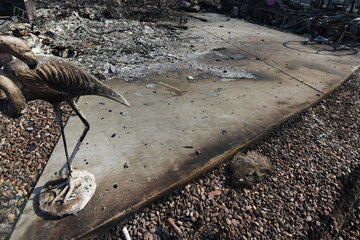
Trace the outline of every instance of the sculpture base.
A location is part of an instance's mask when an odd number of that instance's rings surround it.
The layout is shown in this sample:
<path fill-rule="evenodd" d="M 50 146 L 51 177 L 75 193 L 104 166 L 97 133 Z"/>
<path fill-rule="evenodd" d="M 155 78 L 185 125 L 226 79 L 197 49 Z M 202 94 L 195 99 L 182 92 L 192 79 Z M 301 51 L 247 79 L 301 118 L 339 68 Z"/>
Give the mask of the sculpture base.
<path fill-rule="evenodd" d="M 64 200 L 65 195 L 58 199 L 55 198 L 60 195 L 62 191 L 65 187 L 69 186 L 68 179 L 59 177 L 58 179 L 48 181 L 37 195 L 37 199 L 39 210 L 44 214 L 51 217 L 64 217 L 70 215 L 75 215 L 84 208 L 94 194 L 96 187 L 95 178 L 92 174 L 87 171 L 74 169 L 72 172 L 71 184 L 74 187 L 68 198 L 69 199 Z"/>

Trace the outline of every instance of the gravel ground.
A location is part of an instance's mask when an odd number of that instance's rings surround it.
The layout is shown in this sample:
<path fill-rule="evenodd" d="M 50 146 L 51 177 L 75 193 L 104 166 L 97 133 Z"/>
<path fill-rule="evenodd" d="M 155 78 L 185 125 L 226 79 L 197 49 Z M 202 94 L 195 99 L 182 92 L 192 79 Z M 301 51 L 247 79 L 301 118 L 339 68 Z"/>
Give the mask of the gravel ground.
<path fill-rule="evenodd" d="M 216 169 L 191 182 L 186 186 L 155 202 L 127 220 L 94 239 L 125 239 L 121 230 L 126 225 L 132 239 L 182 239 L 181 233 L 185 239 L 318 239 L 328 232 L 326 227 L 331 221 L 334 208 L 341 197 L 346 198 L 343 187 L 350 173 L 359 170 L 360 162 L 359 140 L 360 126 L 360 73 L 358 72 L 331 95 L 293 120 L 285 124 L 248 150 L 254 150 L 270 159 L 274 171 L 273 175 L 257 185 L 249 188 L 235 189 L 229 185 L 228 162 L 223 163 Z M 330 236 L 345 239 L 360 239 L 360 201 L 357 200 L 344 223 L 342 230 L 338 233 L 330 231 Z M 357 187 L 349 184 L 350 190 Z M 173 226 L 179 227 L 177 232 Z M 356 172 L 357 180 L 360 175 Z"/>
<path fill-rule="evenodd" d="M 14 186 L 21 191 L 24 195 L 28 195 L 31 191 L 40 175 L 49 157 L 60 134 L 60 129 L 56 122 L 52 106 L 44 101 L 34 101 L 28 104 L 25 115 L 17 119 L 9 119 L 1 114 L 0 125 L 5 127 L 0 132 L 0 154 L 1 158 L 0 175 L 0 179 L 5 179 L 10 184 Z M 66 121 L 69 114 L 69 107 L 63 105 L 67 114 L 63 114 L 63 120 Z"/>
<path fill-rule="evenodd" d="M 33 101 L 28 104 L 25 115 L 17 119 L 9 119 L 0 114 L 0 205 L 0 240 L 6 239 L 9 235 L 13 226 L 16 222 L 22 209 L 26 201 L 42 172 L 60 134 L 60 129 L 56 122 L 54 113 L 50 104 L 42 101 Z M 67 105 L 63 105 L 64 112 L 62 120 L 66 121 L 70 113 L 70 109 Z"/>

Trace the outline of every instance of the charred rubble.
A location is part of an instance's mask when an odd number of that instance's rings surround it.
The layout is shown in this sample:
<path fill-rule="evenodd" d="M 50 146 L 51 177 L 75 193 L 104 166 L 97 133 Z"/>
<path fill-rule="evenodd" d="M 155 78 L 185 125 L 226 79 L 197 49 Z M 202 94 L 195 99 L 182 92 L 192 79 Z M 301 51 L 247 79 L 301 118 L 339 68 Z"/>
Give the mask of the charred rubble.
<path fill-rule="evenodd" d="M 227 14 L 231 17 L 240 18 L 273 27 L 305 36 L 311 41 L 329 45 L 335 50 L 340 46 L 358 47 L 360 39 L 360 1 L 354 0 L 236 0 L 183 0 L 179 1 L 169 0 L 146 0 L 142 1 L 128 0 L 124 1 L 116 0 L 79 0 L 75 1 L 43 0 L 35 0 L 37 11 L 37 20 L 33 25 L 40 26 L 51 19 L 58 21 L 75 15 L 82 19 L 93 22 L 102 22 L 126 19 L 157 23 L 161 21 L 169 21 L 176 22 L 175 28 L 186 28 L 187 14 L 193 12 L 214 12 Z M 54 55 L 60 55 L 64 48 L 63 46 L 55 46 Z M 47 34 L 51 39 L 55 37 L 53 33 L 49 32 Z M 68 54 L 72 55 L 76 50 L 70 48 Z M 85 24 L 79 27 L 84 28 Z M 120 31 L 125 31 L 123 27 Z"/>
<path fill-rule="evenodd" d="M 342 44 L 358 48 L 360 39 L 360 5 L 359 1 L 351 0 L 327 0 L 329 1 L 321 0 L 222 0 L 221 11 L 233 17 L 237 17 L 289 31 L 306 36 L 311 41 L 315 40 L 320 43 L 332 45 L 334 51 Z"/>
<path fill-rule="evenodd" d="M 147 74 L 157 73 L 168 70 L 181 65 L 181 58 L 176 49 L 180 42 L 187 41 L 184 32 L 186 19 L 183 15 L 175 12 L 169 3 L 154 4 L 154 2 L 147 4 L 130 1 L 125 2 L 115 1 L 70 1 L 40 0 L 36 2 L 36 21 L 24 21 L 15 17 L 0 25 L 0 32 L 20 37 L 26 40 L 35 53 L 51 54 L 73 60 L 100 79 L 109 79 L 115 77 L 120 77 L 126 80 L 143 77 Z"/>
<path fill-rule="evenodd" d="M 241 18 L 258 23 L 278 28 L 308 37 L 310 41 L 314 40 L 320 43 L 332 45 L 334 51 L 341 45 L 348 45 L 354 47 L 358 47 L 360 38 L 360 2 L 355 0 L 257 0 L 181 0 L 174 4 L 174 1 L 163 1 L 162 9 L 172 8 L 179 11 L 192 12 L 214 12 L 227 14 L 231 17 Z"/>

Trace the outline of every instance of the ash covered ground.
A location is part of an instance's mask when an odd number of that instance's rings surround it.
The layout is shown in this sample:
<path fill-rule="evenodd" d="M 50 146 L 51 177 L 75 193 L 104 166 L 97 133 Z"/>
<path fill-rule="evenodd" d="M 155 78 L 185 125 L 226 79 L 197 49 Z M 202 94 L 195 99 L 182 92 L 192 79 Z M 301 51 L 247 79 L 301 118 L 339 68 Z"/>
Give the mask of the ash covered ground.
<path fill-rule="evenodd" d="M 275 132 L 251 148 L 269 159 L 274 171 L 273 175 L 257 185 L 249 188 L 233 188 L 229 183 L 228 162 L 168 196 L 161 199 L 95 239 L 111 239 L 124 238 L 120 230 L 126 225 L 133 239 L 182 239 L 181 234 L 173 229 L 175 224 L 186 239 L 277 239 L 281 238 L 316 239 L 327 234 L 345 239 L 358 239 L 360 235 L 360 201 L 356 201 L 350 212 L 339 207 L 342 200 L 359 191 L 356 182 L 359 175 L 360 77 L 358 73 L 330 96 L 295 119 L 281 127 Z M 69 1 L 58 2 L 50 8 L 47 1 L 38 1 L 39 23 L 34 26 L 24 23 L 7 22 L 2 28 L 2 32 L 22 37 L 39 53 L 55 54 L 75 62 L 102 80 L 118 77 L 126 81 L 184 67 L 191 68 L 177 49 L 192 41 L 186 35 L 186 14 L 174 12 L 169 8 L 162 5 L 150 5 L 146 8 L 134 3 L 116 12 L 113 4 L 110 8 L 103 2 L 99 1 L 94 5 L 78 7 Z M 51 105 L 40 101 L 29 103 L 26 114 L 19 119 L 11 120 L 0 116 L 0 156 L 1 160 L 0 171 L 0 239 L 7 239 L 17 220 L 25 202 L 41 173 L 60 134 Z M 197 11 L 201 8 L 219 10 L 222 6 L 216 1 L 180 1 L 178 8 Z M 331 228 L 339 222 L 344 224 L 338 233 Z M 64 122 L 70 114 L 69 108 L 64 104 Z M 346 188 L 353 189 L 354 193 L 346 193 Z M 174 220 L 173 224 L 169 223 L 169 218 Z"/>

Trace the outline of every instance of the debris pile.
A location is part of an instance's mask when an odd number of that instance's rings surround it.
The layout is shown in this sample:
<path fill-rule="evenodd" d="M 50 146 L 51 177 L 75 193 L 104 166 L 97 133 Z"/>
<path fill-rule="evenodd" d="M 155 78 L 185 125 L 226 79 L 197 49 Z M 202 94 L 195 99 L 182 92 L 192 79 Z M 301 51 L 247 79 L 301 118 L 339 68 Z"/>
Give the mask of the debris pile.
<path fill-rule="evenodd" d="M 205 1 L 183 0 L 177 5 L 177 9 L 192 12 L 208 11 L 225 13 L 233 17 L 239 17 L 245 19 L 272 26 L 306 36 L 309 40 L 331 45 L 335 51 L 341 43 L 350 45 L 358 48 L 360 39 L 360 6 L 358 1 L 351 1 L 297 0 L 234 0 L 212 1 Z"/>
<path fill-rule="evenodd" d="M 223 9 L 233 17 L 239 17 L 276 27 L 299 34 L 307 36 L 311 40 L 332 45 L 335 51 L 341 43 L 346 43 L 352 46 L 359 47 L 360 35 L 360 19 L 359 10 L 356 14 L 354 10 L 360 8 L 360 6 L 355 6 L 355 1 L 326 1 L 326 5 L 323 1 L 312 1 L 306 0 L 302 1 L 284 0 L 269 1 L 261 0 L 250 1 L 246 0 L 240 0 L 236 1 L 224 1 Z"/>
<path fill-rule="evenodd" d="M 7 29 L 2 30 L 6 33 L 17 36 L 27 40 L 36 53 L 54 54 L 54 55 L 75 60 L 83 67 L 96 76 L 101 79 L 108 79 L 114 77 L 118 77 L 126 80 L 130 80 L 134 78 L 142 77 L 155 72 L 162 72 L 181 65 L 177 62 L 182 59 L 181 55 L 177 54 L 177 49 L 187 36 L 182 36 L 183 28 L 172 27 L 165 24 L 149 23 L 142 23 L 136 20 L 130 20 L 122 18 L 118 19 L 110 19 L 104 18 L 102 14 L 98 16 L 92 12 L 98 7 L 91 8 L 86 16 L 74 10 L 64 9 L 60 7 L 53 8 L 38 8 L 38 21 L 36 24 L 24 23 L 10 23 Z M 149 68 L 149 62 L 153 63 Z"/>

